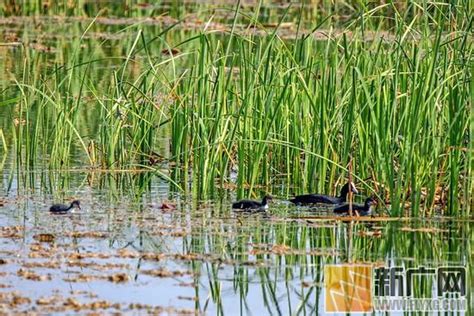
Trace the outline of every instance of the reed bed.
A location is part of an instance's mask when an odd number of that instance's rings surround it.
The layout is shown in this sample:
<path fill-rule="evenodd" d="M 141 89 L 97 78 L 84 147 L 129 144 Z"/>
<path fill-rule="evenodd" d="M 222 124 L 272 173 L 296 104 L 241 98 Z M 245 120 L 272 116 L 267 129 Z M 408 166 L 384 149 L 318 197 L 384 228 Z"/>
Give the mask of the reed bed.
<path fill-rule="evenodd" d="M 258 196 L 264 191 L 284 196 L 311 191 L 334 193 L 347 179 L 347 163 L 352 159 L 354 178 L 363 191 L 390 203 L 390 215 L 397 216 L 407 212 L 412 216 L 432 214 L 435 204 L 447 215 L 469 216 L 474 200 L 472 124 L 472 16 L 468 3 L 447 4 L 424 1 L 419 4 L 411 2 L 401 7 L 394 3 L 358 7 L 356 15 L 334 28 L 330 13 L 309 28 L 304 6 L 290 14 L 291 7 L 283 11 L 270 28 L 262 23 L 258 6 L 250 10 L 238 6 L 231 11 L 232 21 L 224 32 L 204 26 L 193 31 L 176 29 L 174 24 L 168 27 L 135 25 L 106 29 L 113 34 L 126 34 L 122 41 L 86 39 L 87 34 L 101 29 L 92 22 L 76 25 L 74 40 L 56 39 L 51 45 L 56 48 L 53 61 L 24 44 L 20 49 L 21 69 L 3 88 L 2 110 L 5 114 L 0 135 L 4 148 L 13 150 L 18 169 L 33 168 L 45 162 L 53 170 L 87 165 L 93 168 L 112 169 L 143 168 L 155 171 L 174 186 L 201 199 L 216 195 L 220 188 L 236 188 L 238 196 Z M 280 33 L 288 19 L 295 26 L 289 39 Z"/>

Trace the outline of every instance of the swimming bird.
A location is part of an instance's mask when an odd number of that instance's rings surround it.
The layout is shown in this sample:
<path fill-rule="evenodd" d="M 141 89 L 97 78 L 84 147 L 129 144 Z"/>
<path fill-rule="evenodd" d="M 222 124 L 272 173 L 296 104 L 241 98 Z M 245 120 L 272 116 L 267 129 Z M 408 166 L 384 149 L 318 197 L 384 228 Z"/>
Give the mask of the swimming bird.
<path fill-rule="evenodd" d="M 358 216 L 371 216 L 373 212 L 373 208 L 377 205 L 377 201 L 374 199 L 370 197 L 368 197 L 365 201 L 364 205 L 358 204 L 352 204 L 352 211 Z M 334 212 L 337 214 L 348 214 L 349 212 L 349 204 L 345 204 L 334 208 Z"/>
<path fill-rule="evenodd" d="M 311 194 L 299 195 L 292 199 L 290 199 L 291 202 L 298 205 L 305 204 L 315 204 L 319 203 L 324 204 L 340 204 L 346 202 L 347 196 L 350 190 L 354 193 L 358 193 L 358 192 L 353 182 L 347 182 L 341 189 L 340 196 L 338 197 L 320 194 Z"/>
<path fill-rule="evenodd" d="M 274 199 L 269 195 L 265 195 L 262 200 L 262 202 L 255 201 L 251 200 L 242 200 L 232 203 L 232 208 L 235 209 L 257 210 L 264 210 L 268 209 L 268 201 Z"/>
<path fill-rule="evenodd" d="M 69 205 L 59 204 L 55 204 L 50 207 L 49 211 L 52 213 L 59 214 L 66 213 L 70 210 L 76 207 L 79 209 L 81 209 L 79 200 L 75 200 L 68 206 Z"/>

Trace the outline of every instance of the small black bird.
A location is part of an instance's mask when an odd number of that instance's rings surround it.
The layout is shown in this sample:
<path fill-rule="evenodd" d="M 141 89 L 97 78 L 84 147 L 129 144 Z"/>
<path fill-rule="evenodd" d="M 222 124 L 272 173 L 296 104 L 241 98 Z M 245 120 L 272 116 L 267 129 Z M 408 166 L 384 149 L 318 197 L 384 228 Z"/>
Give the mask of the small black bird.
<path fill-rule="evenodd" d="M 262 200 L 262 202 L 255 201 L 251 200 L 242 200 L 232 203 L 232 208 L 235 209 L 257 210 L 264 210 L 268 209 L 268 201 L 273 199 L 270 195 L 265 195 Z"/>
<path fill-rule="evenodd" d="M 346 202 L 347 196 L 350 191 L 357 194 L 358 192 L 355 186 L 352 182 L 347 182 L 341 189 L 340 196 L 338 197 L 326 195 L 318 194 L 313 194 L 299 195 L 292 199 L 290 199 L 291 202 L 298 205 L 305 204 L 340 204 Z"/>
<path fill-rule="evenodd" d="M 377 201 L 374 199 L 370 197 L 368 197 L 365 201 L 365 205 L 357 204 L 352 204 L 352 211 L 359 216 L 371 216 L 373 212 L 372 213 L 373 208 L 377 205 Z M 337 214 L 348 214 L 349 212 L 349 204 L 344 204 L 344 205 L 334 208 L 334 212 Z"/>
<path fill-rule="evenodd" d="M 60 214 L 66 213 L 70 210 L 76 207 L 79 209 L 81 209 L 79 200 L 75 200 L 68 206 L 69 205 L 59 204 L 55 204 L 51 206 L 49 210 L 51 213 Z"/>

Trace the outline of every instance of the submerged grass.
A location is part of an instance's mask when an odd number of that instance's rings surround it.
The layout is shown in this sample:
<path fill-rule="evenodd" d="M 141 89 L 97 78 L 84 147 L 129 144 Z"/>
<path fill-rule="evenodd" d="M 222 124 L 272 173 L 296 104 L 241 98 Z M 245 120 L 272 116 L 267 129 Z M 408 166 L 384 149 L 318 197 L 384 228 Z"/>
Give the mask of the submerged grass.
<path fill-rule="evenodd" d="M 284 196 L 311 191 L 334 193 L 346 178 L 346 166 L 352 156 L 355 178 L 367 194 L 377 194 L 381 199 L 391 203 L 390 215 L 400 216 L 407 210 L 412 217 L 432 212 L 434 205 L 441 204 L 444 214 L 463 216 L 471 214 L 474 190 L 472 132 L 472 18 L 468 3 L 446 4 L 423 1 L 400 7 L 394 4 L 364 7 L 338 32 L 329 28 L 324 41 L 314 34 L 319 28 L 331 26 L 330 16 L 311 26 L 313 32 L 304 31 L 300 25 L 306 25 L 305 8 L 299 7 L 293 39 L 282 40 L 278 32 L 286 18 L 295 21 L 295 16 L 284 10 L 272 29 L 265 28 L 260 20 L 259 9 L 252 11 L 237 8 L 227 34 L 216 32 L 207 23 L 202 30 L 188 31 L 131 25 L 115 32 L 127 33 L 126 40 L 109 47 L 112 41 L 86 40 L 84 35 L 94 26 L 76 30 L 75 40 L 66 43 L 58 39 L 54 67 L 46 66 L 49 60 L 25 45 L 17 57 L 24 61 L 21 72 L 5 88 L 1 104 L 7 118 L 2 125 L 1 135 L 5 147 L 14 148 L 18 168 L 33 168 L 36 163 L 46 160 L 51 168 L 69 168 L 78 164 L 107 169 L 138 168 L 154 169 L 177 186 L 200 198 L 216 194 L 217 188 L 237 186 L 239 196 L 259 195 L 261 191 L 275 191 Z M 236 24 L 250 25 L 262 32 L 243 32 Z M 380 17 L 385 14 L 390 23 L 380 23 Z M 372 40 L 366 40 L 368 31 L 375 35 Z M 169 175 L 162 172 L 162 167 L 170 170 Z M 376 34 L 390 35 L 386 39 Z"/>

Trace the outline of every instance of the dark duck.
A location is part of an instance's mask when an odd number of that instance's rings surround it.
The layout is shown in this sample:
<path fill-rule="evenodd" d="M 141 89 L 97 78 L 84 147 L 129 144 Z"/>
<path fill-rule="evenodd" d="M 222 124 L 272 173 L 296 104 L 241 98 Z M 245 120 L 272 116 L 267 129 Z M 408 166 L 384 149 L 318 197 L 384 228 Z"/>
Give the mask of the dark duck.
<path fill-rule="evenodd" d="M 311 204 L 340 204 L 346 202 L 347 196 L 350 191 L 357 194 L 358 192 L 355 186 L 352 182 L 347 182 L 341 189 L 340 196 L 332 196 L 320 194 L 311 194 L 299 195 L 292 199 L 290 199 L 291 202 L 298 205 Z"/>
<path fill-rule="evenodd" d="M 352 209 L 353 213 L 357 216 L 370 216 L 374 214 L 373 210 L 377 204 L 376 200 L 370 197 L 365 200 L 365 201 L 364 205 L 358 204 L 352 204 Z M 334 208 L 334 213 L 339 214 L 348 214 L 349 212 L 349 204 L 345 204 Z"/>
<path fill-rule="evenodd" d="M 68 212 L 72 209 L 76 208 L 81 209 L 79 200 L 75 200 L 69 205 L 59 204 L 55 204 L 51 206 L 49 210 L 51 213 L 58 214 L 63 214 Z"/>
<path fill-rule="evenodd" d="M 272 197 L 268 195 L 265 195 L 262 200 L 261 202 L 250 200 L 242 200 L 232 203 L 232 207 L 233 209 L 252 210 L 264 210 L 268 209 L 268 201 L 273 199 L 272 198 Z"/>

